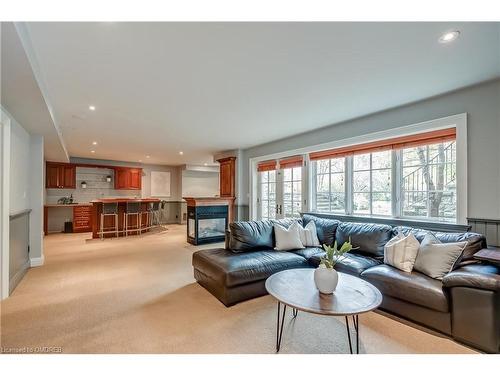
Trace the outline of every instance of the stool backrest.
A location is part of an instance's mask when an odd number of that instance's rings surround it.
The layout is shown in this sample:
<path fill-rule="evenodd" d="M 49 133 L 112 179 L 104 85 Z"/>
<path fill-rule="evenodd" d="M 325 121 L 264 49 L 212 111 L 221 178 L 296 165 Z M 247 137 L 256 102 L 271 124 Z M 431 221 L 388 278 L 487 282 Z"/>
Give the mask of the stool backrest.
<path fill-rule="evenodd" d="M 141 211 L 141 202 L 126 202 L 126 213 L 140 213 Z"/>
<path fill-rule="evenodd" d="M 102 213 L 105 214 L 117 214 L 118 212 L 118 203 L 114 202 L 116 203 L 103 203 Z"/>

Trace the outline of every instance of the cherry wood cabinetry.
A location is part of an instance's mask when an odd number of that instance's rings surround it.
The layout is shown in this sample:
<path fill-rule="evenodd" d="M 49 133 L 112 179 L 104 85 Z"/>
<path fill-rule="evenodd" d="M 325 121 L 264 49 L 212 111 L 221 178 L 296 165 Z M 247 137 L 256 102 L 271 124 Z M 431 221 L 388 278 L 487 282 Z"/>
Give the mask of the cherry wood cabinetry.
<path fill-rule="evenodd" d="M 220 164 L 220 197 L 235 197 L 235 163 L 236 157 L 226 157 L 228 158 L 219 159 L 218 161 Z"/>
<path fill-rule="evenodd" d="M 142 186 L 142 168 L 137 168 L 115 167 L 115 189 L 120 190 L 140 190 Z"/>
<path fill-rule="evenodd" d="M 131 169 L 129 170 L 130 176 L 130 189 L 136 189 L 140 190 L 141 188 L 142 182 L 141 184 L 142 178 L 142 169 Z"/>
<path fill-rule="evenodd" d="M 92 206 L 88 205 L 89 206 L 81 206 L 73 207 L 73 232 L 88 232 L 92 231 Z"/>
<path fill-rule="evenodd" d="M 76 166 L 71 164 L 47 162 L 46 165 L 46 188 L 72 189 L 76 188 Z"/>
<path fill-rule="evenodd" d="M 46 162 L 46 188 L 65 189 L 76 189 L 76 167 L 99 168 L 104 168 L 113 169 L 115 174 L 115 183 L 114 188 L 124 190 L 141 190 L 142 186 L 142 169 L 140 168 L 120 167 L 88 164 L 74 164 L 50 162 Z"/>

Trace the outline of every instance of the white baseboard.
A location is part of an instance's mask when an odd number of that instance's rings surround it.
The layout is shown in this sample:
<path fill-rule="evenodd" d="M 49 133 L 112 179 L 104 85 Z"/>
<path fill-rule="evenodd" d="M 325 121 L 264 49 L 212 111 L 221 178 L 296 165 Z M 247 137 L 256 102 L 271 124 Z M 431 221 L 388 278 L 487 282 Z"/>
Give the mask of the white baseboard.
<path fill-rule="evenodd" d="M 35 267 L 42 266 L 44 263 L 44 256 L 40 257 L 34 258 L 30 258 L 30 267 Z"/>

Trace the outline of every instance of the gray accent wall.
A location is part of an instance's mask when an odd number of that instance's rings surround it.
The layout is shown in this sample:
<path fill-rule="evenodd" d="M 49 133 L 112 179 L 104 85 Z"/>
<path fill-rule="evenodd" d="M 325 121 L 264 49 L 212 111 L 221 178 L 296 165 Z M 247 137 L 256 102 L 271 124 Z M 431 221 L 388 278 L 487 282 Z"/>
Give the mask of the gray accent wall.
<path fill-rule="evenodd" d="M 249 160 L 253 158 L 325 143 L 427 121 L 462 113 L 467 113 L 468 135 L 468 217 L 477 217 L 499 219 L 500 217 L 500 78 L 428 99 L 317 129 L 308 132 L 247 149 L 242 152 L 240 184 L 238 189 L 239 205 L 249 205 Z M 321 124 L 311 124 L 312 128 Z"/>

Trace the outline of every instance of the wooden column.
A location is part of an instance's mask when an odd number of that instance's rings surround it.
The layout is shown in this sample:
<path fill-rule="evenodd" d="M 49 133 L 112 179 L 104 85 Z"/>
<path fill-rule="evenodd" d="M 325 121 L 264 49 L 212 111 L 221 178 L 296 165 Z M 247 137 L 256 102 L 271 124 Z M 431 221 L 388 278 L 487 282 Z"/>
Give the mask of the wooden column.
<path fill-rule="evenodd" d="M 220 165 L 220 194 L 219 194 L 221 198 L 232 198 L 229 205 L 229 222 L 232 222 L 234 217 L 234 210 L 235 190 L 235 177 L 236 179 L 235 163 L 236 157 L 228 157 L 217 160 Z"/>

